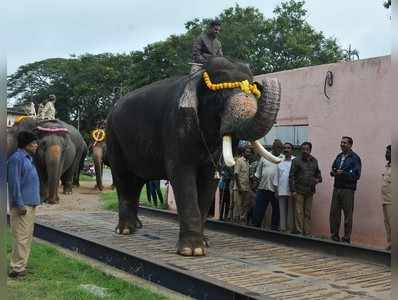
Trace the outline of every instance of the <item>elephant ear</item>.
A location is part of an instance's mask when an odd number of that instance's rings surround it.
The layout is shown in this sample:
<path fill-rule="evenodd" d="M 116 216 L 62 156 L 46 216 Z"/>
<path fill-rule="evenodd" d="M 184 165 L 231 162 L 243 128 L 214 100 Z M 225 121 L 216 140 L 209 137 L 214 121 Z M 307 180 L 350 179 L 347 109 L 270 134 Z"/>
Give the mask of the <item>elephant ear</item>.
<path fill-rule="evenodd" d="M 198 108 L 199 100 L 197 94 L 197 88 L 203 75 L 204 71 L 200 71 L 193 74 L 189 75 L 185 82 L 184 88 L 181 95 L 178 99 L 177 122 L 178 123 L 177 134 L 181 138 L 185 138 L 191 136 L 197 129 L 199 125 L 198 122 Z"/>
<path fill-rule="evenodd" d="M 195 113 L 197 113 L 199 100 L 197 94 L 197 87 L 203 75 L 204 71 L 202 70 L 190 75 L 187 80 L 184 88 L 182 94 L 178 100 L 178 109 L 181 110 L 189 109 L 187 110 L 193 109 Z"/>

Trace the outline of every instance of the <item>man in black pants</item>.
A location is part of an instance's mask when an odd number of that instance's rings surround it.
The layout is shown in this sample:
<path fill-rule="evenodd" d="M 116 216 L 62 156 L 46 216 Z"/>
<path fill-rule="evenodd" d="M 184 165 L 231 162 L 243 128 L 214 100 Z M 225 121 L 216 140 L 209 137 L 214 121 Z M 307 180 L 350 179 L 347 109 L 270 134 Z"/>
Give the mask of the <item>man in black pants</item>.
<path fill-rule="evenodd" d="M 273 180 L 277 170 L 277 165 L 273 163 L 268 161 L 262 157 L 258 163 L 255 175 L 256 178 L 259 182 L 257 189 L 256 196 L 256 201 L 254 211 L 254 218 L 253 222 L 255 227 L 261 227 L 267 208 L 270 202 L 272 207 L 271 228 L 273 230 L 279 230 L 279 218 L 280 220 L 279 204 L 278 200 L 275 195 L 275 188 L 273 184 Z M 285 157 L 281 154 L 283 150 L 283 143 L 277 138 L 272 145 L 272 154 L 278 157 L 283 158 Z"/>
<path fill-rule="evenodd" d="M 157 198 L 159 198 L 159 200 L 162 206 L 164 203 L 162 193 L 160 187 L 160 180 L 154 180 L 152 181 L 148 181 L 146 185 L 147 198 L 150 203 L 151 201 L 151 197 L 153 200 L 153 202 L 156 207 L 158 206 Z"/>
<path fill-rule="evenodd" d="M 343 136 L 340 145 L 342 151 L 336 158 L 332 165 L 331 176 L 335 178 L 330 214 L 330 223 L 331 239 L 335 241 L 340 241 L 339 232 L 341 220 L 341 211 L 344 211 L 344 236 L 342 239 L 343 242 L 350 243 L 351 241 L 352 224 L 354 204 L 354 195 L 359 178 L 361 174 L 361 159 L 352 149 L 353 141 L 351 137 Z"/>

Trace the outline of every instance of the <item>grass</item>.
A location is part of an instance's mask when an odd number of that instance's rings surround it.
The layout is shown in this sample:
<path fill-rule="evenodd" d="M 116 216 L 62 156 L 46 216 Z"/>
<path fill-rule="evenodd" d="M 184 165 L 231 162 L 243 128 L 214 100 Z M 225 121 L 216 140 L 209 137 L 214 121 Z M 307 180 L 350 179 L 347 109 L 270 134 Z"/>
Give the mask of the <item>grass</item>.
<path fill-rule="evenodd" d="M 79 179 L 79 181 L 94 181 L 96 180 L 95 176 L 90 176 L 82 174 L 80 174 Z"/>
<path fill-rule="evenodd" d="M 149 290 L 142 288 L 99 271 L 89 265 L 66 256 L 53 247 L 33 242 L 31 255 L 28 266 L 28 275 L 20 279 L 9 279 L 7 283 L 8 298 L 17 300 L 22 299 L 42 299 L 59 300 L 63 299 L 67 300 L 71 299 L 76 300 L 113 299 L 138 299 L 142 300 L 157 299 L 167 299 L 166 297 L 156 294 Z M 80 284 L 91 284 L 102 288 L 106 288 L 106 297 L 101 298 L 81 288 Z M 6 241 L 7 253 L 8 258 L 11 251 L 11 236 L 8 232 Z"/>
<path fill-rule="evenodd" d="M 107 210 L 117 211 L 118 209 L 118 201 L 116 191 L 108 191 L 106 192 L 102 192 L 100 195 L 100 200 L 101 198 L 103 208 Z M 146 191 L 146 186 L 144 186 L 141 192 L 140 197 L 140 206 L 151 207 L 157 208 L 153 203 L 148 201 Z M 166 192 L 166 188 L 161 187 L 161 191 L 163 196 L 164 202 L 163 206 L 159 201 L 159 198 L 158 201 L 158 208 L 163 209 L 167 209 L 166 196 L 165 198 Z"/>

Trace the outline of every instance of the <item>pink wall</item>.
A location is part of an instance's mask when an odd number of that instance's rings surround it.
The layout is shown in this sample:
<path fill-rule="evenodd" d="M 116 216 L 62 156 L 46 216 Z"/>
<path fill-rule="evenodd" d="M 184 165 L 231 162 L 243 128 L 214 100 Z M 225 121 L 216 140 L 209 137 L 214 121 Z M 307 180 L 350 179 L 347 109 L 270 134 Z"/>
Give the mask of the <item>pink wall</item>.
<path fill-rule="evenodd" d="M 391 142 L 392 111 L 397 111 L 397 105 L 392 103 L 392 95 L 389 84 L 390 64 L 390 55 L 352 62 L 346 62 L 303 68 L 258 76 L 257 80 L 266 77 L 276 77 L 281 81 L 282 91 L 281 105 L 277 120 L 278 125 L 309 125 L 309 139 L 313 144 L 313 155 L 318 159 L 324 180 L 322 184 L 318 185 L 316 196 L 313 205 L 313 234 L 329 236 L 329 214 L 333 185 L 333 181 L 329 174 L 330 166 L 340 149 L 339 145 L 341 136 L 346 135 L 351 136 L 354 140 L 353 150 L 362 158 L 362 174 L 355 197 L 354 219 L 352 241 L 356 243 L 378 247 L 383 247 L 385 243 L 385 235 L 380 193 L 381 177 L 385 164 L 384 154 L 386 145 Z M 330 99 L 326 98 L 323 91 L 326 71 L 332 71 L 334 76 L 334 85 L 326 88 Z"/>

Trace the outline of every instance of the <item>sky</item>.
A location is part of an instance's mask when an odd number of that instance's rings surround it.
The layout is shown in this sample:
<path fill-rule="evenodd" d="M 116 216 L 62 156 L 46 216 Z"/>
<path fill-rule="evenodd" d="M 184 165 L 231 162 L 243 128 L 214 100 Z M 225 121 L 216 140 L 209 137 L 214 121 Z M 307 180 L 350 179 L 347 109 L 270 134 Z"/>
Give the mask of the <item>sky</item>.
<path fill-rule="evenodd" d="M 66 58 L 73 54 L 79 55 L 87 53 L 95 54 L 107 52 L 116 53 L 128 53 L 133 50 L 142 50 L 147 44 L 166 39 L 170 34 L 180 34 L 185 32 L 184 23 L 195 18 L 213 18 L 236 3 L 243 7 L 253 6 L 259 9 L 266 18 L 272 17 L 272 11 L 282 1 L 274 0 L 244 0 L 235 2 L 224 0 L 179 1 L 127 0 L 67 0 L 20 0 L 18 1 L 1 1 L 0 8 L 1 13 L 0 22 L 3 45 L 7 58 L 7 74 L 13 74 L 21 65 L 49 58 L 60 57 Z M 391 54 L 391 12 L 383 7 L 383 0 L 336 0 L 332 1 L 318 0 L 307 0 L 305 6 L 307 13 L 307 21 L 318 31 L 322 31 L 328 37 L 335 37 L 340 45 L 346 50 L 350 43 L 359 53 L 361 59 Z"/>

